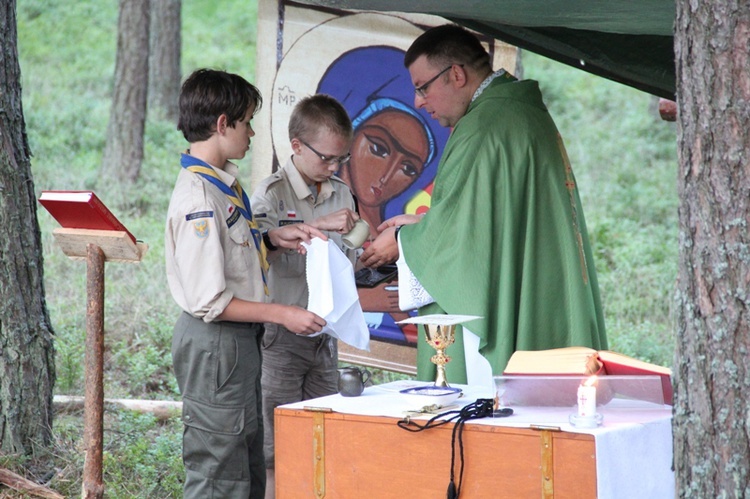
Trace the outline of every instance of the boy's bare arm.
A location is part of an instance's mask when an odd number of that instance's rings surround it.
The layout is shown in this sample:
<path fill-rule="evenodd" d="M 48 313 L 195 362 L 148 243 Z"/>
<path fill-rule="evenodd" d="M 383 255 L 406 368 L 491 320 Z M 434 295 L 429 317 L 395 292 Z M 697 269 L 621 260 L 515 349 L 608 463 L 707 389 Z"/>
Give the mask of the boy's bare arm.
<path fill-rule="evenodd" d="M 216 319 L 219 320 L 237 322 L 271 323 L 278 324 L 295 333 L 306 335 L 319 332 L 327 322 L 317 315 L 299 307 L 287 305 L 252 302 L 233 298 L 224 310 Z"/>
<path fill-rule="evenodd" d="M 254 302 L 233 298 L 221 314 L 216 319 L 237 322 L 275 323 L 283 326 L 290 331 L 299 334 L 312 334 L 320 331 L 327 322 L 317 315 L 302 308 L 295 306 Z M 295 224 L 269 230 L 268 235 L 273 245 L 279 248 L 292 249 L 304 254 L 306 250 L 302 242 L 310 242 L 312 238 L 319 237 L 324 240 L 329 239 L 317 229 L 306 224 Z"/>

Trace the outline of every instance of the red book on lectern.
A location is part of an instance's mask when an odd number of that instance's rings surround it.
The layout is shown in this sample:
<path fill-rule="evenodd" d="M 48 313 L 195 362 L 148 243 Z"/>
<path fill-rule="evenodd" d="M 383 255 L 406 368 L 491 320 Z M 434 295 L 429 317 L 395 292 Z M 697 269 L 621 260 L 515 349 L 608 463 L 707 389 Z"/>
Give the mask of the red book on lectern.
<path fill-rule="evenodd" d="M 136 239 L 92 191 L 42 191 L 39 201 L 63 228 L 121 231 L 126 232 L 135 244 Z"/>

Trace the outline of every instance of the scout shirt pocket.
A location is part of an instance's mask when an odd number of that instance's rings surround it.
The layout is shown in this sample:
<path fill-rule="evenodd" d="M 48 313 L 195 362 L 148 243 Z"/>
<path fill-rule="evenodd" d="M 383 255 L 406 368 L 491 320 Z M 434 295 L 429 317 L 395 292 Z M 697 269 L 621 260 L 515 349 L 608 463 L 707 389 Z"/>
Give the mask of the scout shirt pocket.
<path fill-rule="evenodd" d="M 305 275 L 306 265 L 306 255 L 301 255 L 295 251 L 285 251 L 272 265 L 273 272 L 280 277 L 287 278 L 295 278 Z"/>
<path fill-rule="evenodd" d="M 233 221 L 231 216 L 227 221 L 228 228 L 227 229 L 230 240 L 234 243 L 225 248 L 227 255 L 225 259 L 225 267 L 228 273 L 233 274 L 236 272 L 247 272 L 253 265 L 258 266 L 257 250 L 256 250 L 250 229 L 244 218 L 240 216 L 239 219 Z M 239 215 L 239 210 L 235 210 L 234 213 Z"/>

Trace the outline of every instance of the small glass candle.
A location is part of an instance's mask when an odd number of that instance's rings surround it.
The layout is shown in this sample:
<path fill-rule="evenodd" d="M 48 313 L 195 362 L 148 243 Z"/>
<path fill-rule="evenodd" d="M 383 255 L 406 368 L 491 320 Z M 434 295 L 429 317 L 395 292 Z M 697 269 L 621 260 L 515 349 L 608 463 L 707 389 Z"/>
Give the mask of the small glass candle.
<path fill-rule="evenodd" d="M 577 392 L 578 410 L 578 417 L 594 417 L 596 413 L 596 388 L 594 385 L 597 377 L 593 376 L 584 383 L 580 385 Z"/>

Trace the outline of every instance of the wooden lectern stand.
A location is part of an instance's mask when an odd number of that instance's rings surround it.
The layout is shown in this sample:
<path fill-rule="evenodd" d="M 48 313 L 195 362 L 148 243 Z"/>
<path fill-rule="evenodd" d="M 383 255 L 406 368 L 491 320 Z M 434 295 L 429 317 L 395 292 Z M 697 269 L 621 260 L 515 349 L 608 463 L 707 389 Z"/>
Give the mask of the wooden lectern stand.
<path fill-rule="evenodd" d="M 134 242 L 126 232 L 119 231 L 59 228 L 52 232 L 65 255 L 73 259 L 87 259 L 87 307 L 85 355 L 84 443 L 85 455 L 82 498 L 90 499 L 102 499 L 104 490 L 102 468 L 103 448 L 103 411 L 104 401 L 103 378 L 104 330 L 104 261 L 139 263 L 149 248 L 146 244 Z"/>

